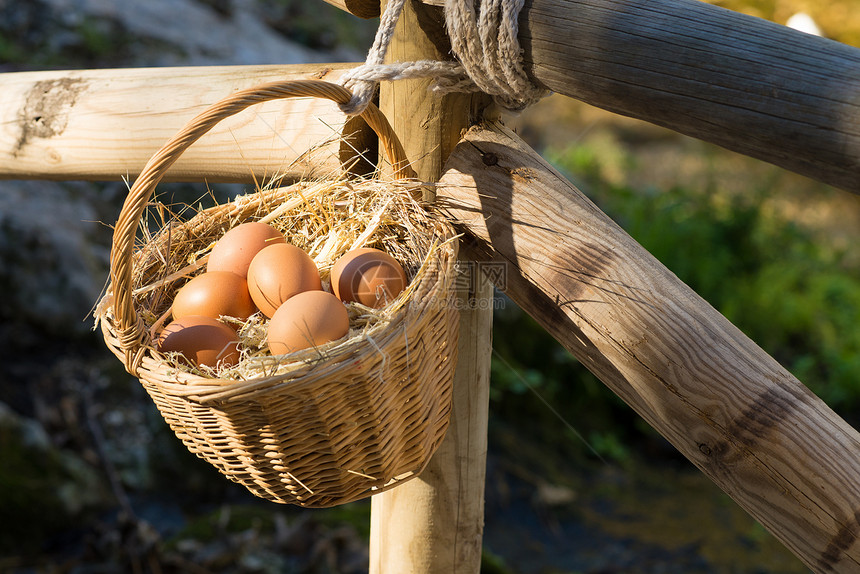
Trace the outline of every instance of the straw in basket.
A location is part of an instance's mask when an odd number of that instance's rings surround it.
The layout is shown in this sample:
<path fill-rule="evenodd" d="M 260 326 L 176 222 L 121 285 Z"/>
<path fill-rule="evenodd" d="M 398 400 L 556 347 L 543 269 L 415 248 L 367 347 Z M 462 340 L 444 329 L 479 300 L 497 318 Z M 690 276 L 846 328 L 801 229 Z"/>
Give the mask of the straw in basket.
<path fill-rule="evenodd" d="M 257 191 L 205 210 L 186 221 L 173 221 L 141 242 L 137 234 L 157 184 L 182 153 L 221 120 L 259 102 L 288 97 L 320 97 L 342 103 L 351 99 L 349 91 L 335 84 L 310 80 L 272 83 L 233 94 L 203 111 L 152 157 L 132 187 L 115 226 L 111 258 L 111 282 L 96 314 L 108 347 L 140 381 L 177 437 L 193 452 L 256 495 L 275 502 L 321 507 L 345 503 L 386 490 L 420 473 L 443 438 L 448 425 L 458 332 L 453 286 L 457 251 L 454 232 L 445 219 L 412 197 L 416 187 L 407 181 L 411 172 L 399 142 L 379 109 L 371 106 L 361 115 L 377 134 L 396 175 L 393 180 L 334 178 L 330 181 L 302 182 L 287 187 Z M 350 310 L 353 325 L 347 338 L 291 355 L 273 357 L 260 350 L 244 352 L 238 367 L 214 372 L 188 367 L 158 351 L 155 341 L 164 318 L 169 315 L 172 298 L 183 282 L 200 270 L 208 249 L 228 228 L 245 221 L 264 221 L 282 226 L 288 241 L 296 241 L 324 264 L 348 248 L 375 243 L 401 259 L 411 280 L 408 289 L 377 315 L 360 308 Z M 357 220 L 367 224 L 348 247 L 337 242 L 338 227 Z M 240 329 L 243 333 L 265 333 L 265 321 L 258 318 Z M 315 216 L 313 208 L 327 210 L 323 216 Z"/>

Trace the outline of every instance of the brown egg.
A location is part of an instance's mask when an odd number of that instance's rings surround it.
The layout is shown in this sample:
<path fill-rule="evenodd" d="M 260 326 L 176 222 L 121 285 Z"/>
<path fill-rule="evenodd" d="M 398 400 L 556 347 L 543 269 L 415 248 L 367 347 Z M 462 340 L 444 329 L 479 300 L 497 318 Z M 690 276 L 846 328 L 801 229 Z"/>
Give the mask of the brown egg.
<path fill-rule="evenodd" d="M 266 246 L 286 242 L 283 234 L 273 227 L 267 224 L 259 222 L 246 222 L 231 229 L 217 241 L 211 251 L 207 265 L 207 271 L 229 271 L 246 278 L 250 263 L 255 255 Z"/>
<path fill-rule="evenodd" d="M 276 355 L 289 353 L 319 345 L 345 336 L 349 330 L 349 317 L 345 306 L 336 296 L 324 291 L 305 291 L 290 298 L 279 307 L 269 322 L 268 331 L 268 344 L 271 352 Z"/>
<path fill-rule="evenodd" d="M 161 352 L 178 351 L 190 362 L 199 365 L 205 365 L 210 367 L 235 365 L 239 361 L 238 336 L 235 330 L 211 317 L 201 316 L 186 316 L 170 323 L 160 334 L 158 340 L 158 347 Z"/>
<path fill-rule="evenodd" d="M 245 320 L 256 311 L 256 307 L 251 298 L 247 285 L 247 281 L 242 277 L 234 273 L 225 271 L 209 271 L 193 278 L 180 288 L 175 297 L 172 308 L 173 318 L 177 319 L 188 315 L 200 315 L 218 318 L 223 315 Z"/>
<path fill-rule="evenodd" d="M 332 289 L 335 295 L 344 302 L 355 301 L 372 308 L 380 308 L 394 300 L 407 286 L 407 277 L 402 267 L 396 259 L 384 251 L 371 248 L 360 248 L 351 251 L 340 257 L 331 270 Z"/>
<path fill-rule="evenodd" d="M 282 243 L 269 246 L 260 251 L 251 262 L 248 271 L 248 286 L 252 299 L 262 313 L 271 318 L 280 305 L 298 293 L 311 290 L 321 290 L 321 282 L 318 270 L 312 258 L 300 248 L 288 243 Z"/>

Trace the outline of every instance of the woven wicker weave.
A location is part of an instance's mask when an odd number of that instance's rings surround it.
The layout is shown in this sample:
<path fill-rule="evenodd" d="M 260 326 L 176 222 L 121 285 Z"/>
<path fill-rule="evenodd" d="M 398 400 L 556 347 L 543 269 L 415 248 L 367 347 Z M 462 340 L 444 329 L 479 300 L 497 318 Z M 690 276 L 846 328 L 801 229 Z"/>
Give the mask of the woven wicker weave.
<path fill-rule="evenodd" d="M 456 358 L 458 319 L 453 303 L 453 283 L 456 249 L 452 228 L 440 217 L 428 217 L 425 222 L 426 245 L 432 245 L 415 271 L 406 299 L 369 340 L 361 335 L 325 351 L 324 358 L 293 363 L 284 372 L 262 367 L 255 377 L 219 378 L 180 368 L 156 350 L 153 341 L 157 328 L 152 319 L 170 305 L 162 300 L 158 309 L 148 307 L 160 298 L 140 293 L 142 279 L 175 275 L 178 269 L 165 267 L 172 245 L 195 238 L 204 245 L 232 224 L 262 218 L 268 210 L 291 197 L 291 187 L 245 196 L 242 202 L 215 206 L 149 239 L 142 247 L 134 249 L 138 227 L 158 182 L 181 153 L 222 119 L 258 102 L 287 97 L 322 97 L 338 102 L 348 101 L 351 93 L 339 86 L 319 81 L 272 83 L 232 95 L 203 112 L 154 155 L 132 187 L 116 225 L 111 260 L 111 285 L 97 315 L 108 347 L 140 381 L 175 434 L 192 451 L 261 498 L 315 508 L 336 505 L 381 492 L 419 474 L 441 441 L 447 428 L 451 405 L 451 384 Z M 362 116 L 377 133 L 399 179 L 411 175 L 401 147 L 384 117 L 372 106 Z M 166 282 L 161 288 L 161 300 L 174 294 L 177 287 Z"/>

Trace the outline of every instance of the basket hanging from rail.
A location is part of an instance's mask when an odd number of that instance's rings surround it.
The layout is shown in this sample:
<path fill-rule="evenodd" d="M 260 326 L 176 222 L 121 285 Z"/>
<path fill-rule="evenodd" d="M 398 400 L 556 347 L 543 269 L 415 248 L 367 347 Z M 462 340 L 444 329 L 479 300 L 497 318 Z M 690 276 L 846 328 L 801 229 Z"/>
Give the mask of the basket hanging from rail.
<path fill-rule="evenodd" d="M 288 97 L 320 97 L 344 104 L 352 94 L 341 86 L 314 80 L 270 83 L 230 95 L 197 116 L 152 157 L 129 192 L 115 227 L 111 258 L 111 283 L 96 312 L 107 346 L 140 381 L 177 437 L 193 452 L 256 495 L 272 501 L 312 507 L 333 506 L 384 491 L 420 473 L 440 443 L 448 426 L 458 330 L 453 290 L 457 247 L 454 231 L 444 217 L 419 201 L 402 146 L 379 110 L 372 105 L 361 115 L 377 134 L 396 175 L 393 179 L 340 177 L 257 191 L 201 211 L 186 221 L 172 220 L 153 233 L 138 233 L 157 184 L 182 153 L 221 120 L 259 102 Z M 238 326 L 243 356 L 237 365 L 217 370 L 191 366 L 158 349 L 157 340 L 178 288 L 202 271 L 211 246 L 230 228 L 247 221 L 264 221 L 281 229 L 287 240 L 308 251 L 318 264 L 326 288 L 326 275 L 334 259 L 349 248 L 377 246 L 396 256 L 406 270 L 410 285 L 392 302 L 380 311 L 350 306 L 350 333 L 344 338 L 293 354 L 273 356 L 265 350 L 266 319 L 257 314 Z"/>

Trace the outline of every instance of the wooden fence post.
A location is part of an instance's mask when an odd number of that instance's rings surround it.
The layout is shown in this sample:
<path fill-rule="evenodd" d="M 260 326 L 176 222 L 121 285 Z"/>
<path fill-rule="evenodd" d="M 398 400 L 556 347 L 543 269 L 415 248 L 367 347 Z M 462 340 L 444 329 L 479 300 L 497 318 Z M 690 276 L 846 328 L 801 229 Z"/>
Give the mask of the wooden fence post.
<path fill-rule="evenodd" d="M 453 573 L 479 573 L 482 545 L 492 313 L 492 286 L 477 273 L 473 273 L 458 301 L 462 304 L 458 361 L 454 384 L 454 404 L 451 423 L 444 442 L 420 476 L 392 490 L 373 497 L 372 507 L 370 553 L 370 572 L 374 574 Z M 440 176 L 444 160 L 458 142 L 462 130 L 471 123 L 481 99 L 462 95 L 436 97 L 428 89 L 431 79 L 394 82 L 381 87 L 380 106 L 391 122 L 420 178 L 433 183 Z M 388 52 L 389 60 L 445 59 L 445 40 L 440 21 L 427 18 L 423 4 L 407 2 Z M 476 270 L 466 264 L 466 271 Z"/>

